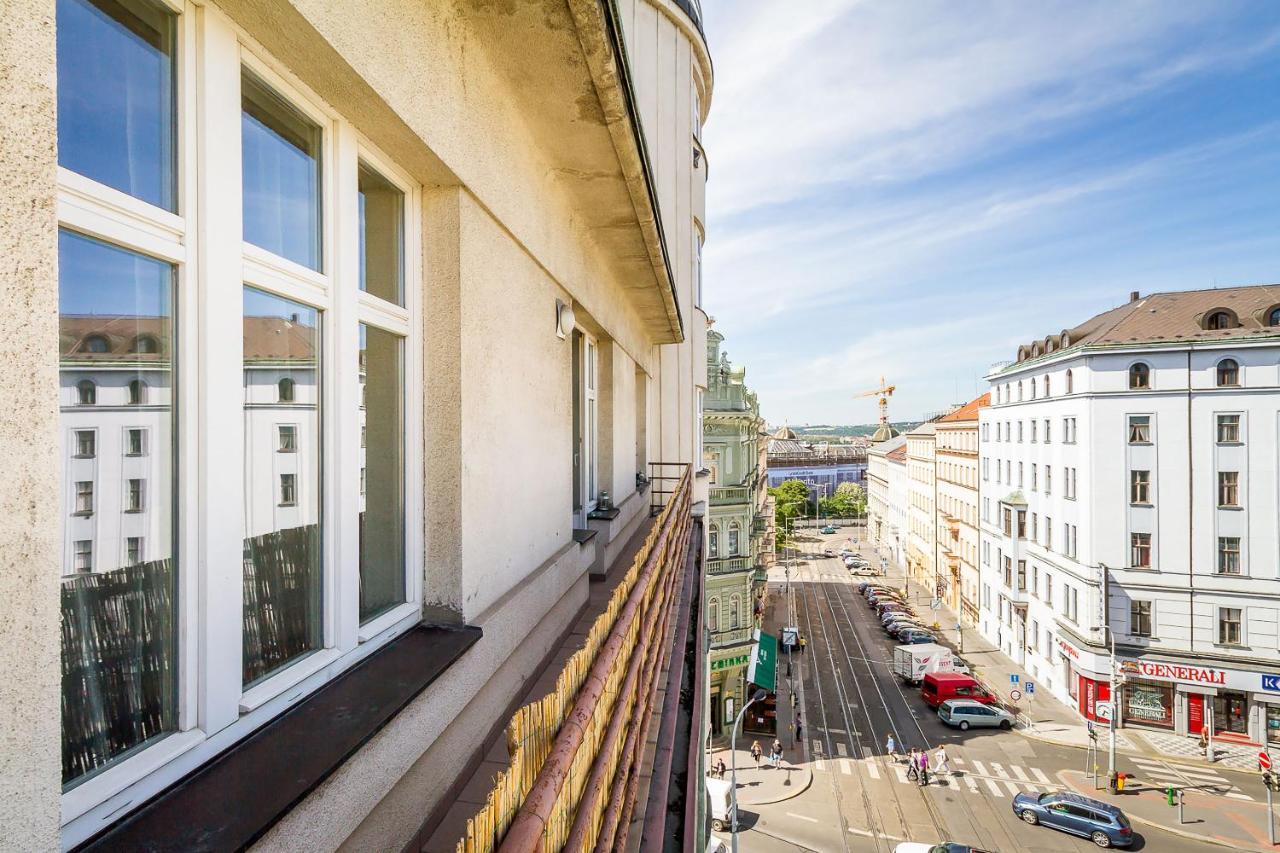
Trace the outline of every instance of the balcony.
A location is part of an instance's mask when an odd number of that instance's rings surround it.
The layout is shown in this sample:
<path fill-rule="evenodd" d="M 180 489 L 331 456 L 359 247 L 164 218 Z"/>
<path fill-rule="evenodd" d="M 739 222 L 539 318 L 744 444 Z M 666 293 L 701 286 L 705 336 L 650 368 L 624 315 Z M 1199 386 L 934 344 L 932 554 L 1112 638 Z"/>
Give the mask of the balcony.
<path fill-rule="evenodd" d="M 753 517 L 752 526 L 752 533 L 755 535 L 765 535 L 768 531 L 768 525 L 769 519 L 767 515 L 763 514 L 757 514 Z"/>
<path fill-rule="evenodd" d="M 711 644 L 713 648 L 722 648 L 735 645 L 748 643 L 753 640 L 754 628 L 750 626 L 737 628 L 711 632 Z"/>
<path fill-rule="evenodd" d="M 751 489 L 747 486 L 732 486 L 730 487 L 712 487 L 709 494 L 710 504 L 715 506 L 750 503 L 751 497 Z"/>
<path fill-rule="evenodd" d="M 707 560 L 707 575 L 721 575 L 744 571 L 752 569 L 752 559 L 748 556 L 733 556 L 735 557 L 715 558 Z"/>

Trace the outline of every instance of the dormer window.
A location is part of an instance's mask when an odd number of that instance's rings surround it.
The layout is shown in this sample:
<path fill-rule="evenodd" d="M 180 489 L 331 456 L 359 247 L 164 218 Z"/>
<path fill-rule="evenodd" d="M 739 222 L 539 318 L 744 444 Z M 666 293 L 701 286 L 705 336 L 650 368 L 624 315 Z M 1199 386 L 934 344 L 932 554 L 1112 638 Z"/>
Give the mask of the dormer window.
<path fill-rule="evenodd" d="M 100 335 L 92 335 L 85 340 L 82 349 L 85 352 L 98 354 L 107 353 L 109 348 L 107 339 Z"/>
<path fill-rule="evenodd" d="M 1238 324 L 1233 314 L 1229 311 L 1223 309 L 1220 309 L 1209 312 L 1205 317 L 1203 327 L 1207 330 L 1225 330 L 1235 328 Z"/>
<path fill-rule="evenodd" d="M 1218 387 L 1239 386 L 1239 364 L 1233 359 L 1228 358 L 1223 360 L 1218 363 L 1216 373 L 1216 383 Z"/>
<path fill-rule="evenodd" d="M 148 354 L 153 354 L 158 352 L 158 345 L 156 339 L 148 335 L 138 336 L 134 341 L 132 349 L 133 353 Z"/>
<path fill-rule="evenodd" d="M 1129 388 L 1132 390 L 1141 390 L 1150 388 L 1150 367 L 1144 363 L 1139 362 L 1131 366 L 1129 370 Z"/>
<path fill-rule="evenodd" d="M 1267 325 L 1273 327 L 1280 326 L 1280 306 L 1278 306 L 1273 308 L 1267 313 L 1266 318 Z"/>

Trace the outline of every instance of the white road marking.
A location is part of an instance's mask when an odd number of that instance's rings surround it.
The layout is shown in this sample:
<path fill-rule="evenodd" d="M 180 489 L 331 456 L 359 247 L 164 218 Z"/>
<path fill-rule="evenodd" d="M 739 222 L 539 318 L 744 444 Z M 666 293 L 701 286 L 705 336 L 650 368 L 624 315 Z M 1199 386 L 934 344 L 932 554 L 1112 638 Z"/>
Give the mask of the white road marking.
<path fill-rule="evenodd" d="M 819 771 L 826 771 L 826 765 L 823 759 L 819 758 L 815 758 L 814 763 L 815 769 Z"/>
<path fill-rule="evenodd" d="M 1018 795 L 1021 792 L 1020 789 L 1016 783 L 1009 781 L 1003 783 L 1011 795 L 1014 796 Z"/>
<path fill-rule="evenodd" d="M 1005 770 L 1002 764 L 993 762 L 991 763 L 992 775 L 1002 779 L 1006 779 L 1010 776 Z"/>
<path fill-rule="evenodd" d="M 798 814 L 790 812 L 786 812 L 785 814 L 790 817 L 807 821 L 815 823 L 819 823 L 818 819 L 809 816 L 803 815 Z"/>
<path fill-rule="evenodd" d="M 843 741 L 838 741 L 836 744 L 838 754 L 842 757 L 847 757 L 848 753 L 846 745 Z"/>
<path fill-rule="evenodd" d="M 969 790 L 973 793 L 978 793 L 977 782 L 973 777 L 966 774 L 963 778 Z"/>
<path fill-rule="evenodd" d="M 901 783 L 906 783 L 909 781 L 907 777 L 907 769 L 903 766 L 895 763 L 894 769 L 897 780 Z"/>
<path fill-rule="evenodd" d="M 1033 767 L 1029 769 L 1031 772 L 1041 784 L 1050 785 L 1051 781 L 1040 769 Z"/>
<path fill-rule="evenodd" d="M 978 774 L 983 776 L 990 775 L 986 769 L 982 762 L 976 760 L 972 762 L 972 763 Z"/>
<path fill-rule="evenodd" d="M 1169 768 L 1173 771 L 1192 778 L 1196 778 L 1216 782 L 1226 782 L 1225 778 L 1216 772 L 1210 771 L 1196 770 L 1179 767 L 1175 768 Z"/>
<path fill-rule="evenodd" d="M 1010 771 L 1021 781 L 1027 783 L 1031 782 L 1030 778 L 1029 778 L 1020 766 L 1014 765 L 1010 765 Z"/>
<path fill-rule="evenodd" d="M 996 783 L 996 782 L 989 778 L 984 778 L 984 781 L 994 797 L 1002 797 L 1003 793 Z"/>
<path fill-rule="evenodd" d="M 838 734 L 842 735 L 847 734 L 846 730 L 837 728 L 824 728 L 823 730 L 831 734 Z"/>
<path fill-rule="evenodd" d="M 900 837 L 880 833 L 875 833 L 865 830 L 849 827 L 848 831 L 856 835 L 871 838 L 880 838 L 900 842 L 904 840 Z"/>
<path fill-rule="evenodd" d="M 1254 798 L 1242 793 L 1238 793 L 1234 792 L 1229 792 L 1224 795 L 1225 797 L 1242 800 L 1252 801 Z"/>
<path fill-rule="evenodd" d="M 965 764 L 964 759 L 958 757 L 954 757 L 950 759 L 959 766 Z"/>
<path fill-rule="evenodd" d="M 873 779 L 880 779 L 880 774 L 877 766 L 874 761 L 868 761 L 865 765 L 869 776 Z"/>
<path fill-rule="evenodd" d="M 852 771 L 850 767 L 848 759 L 840 758 L 838 761 L 842 775 L 852 775 Z"/>

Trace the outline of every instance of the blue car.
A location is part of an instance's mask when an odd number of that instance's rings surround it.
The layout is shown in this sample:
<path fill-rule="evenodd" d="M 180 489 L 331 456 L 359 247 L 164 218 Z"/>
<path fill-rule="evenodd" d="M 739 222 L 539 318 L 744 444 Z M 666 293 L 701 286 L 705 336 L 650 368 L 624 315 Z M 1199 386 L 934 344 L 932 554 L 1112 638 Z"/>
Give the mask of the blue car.
<path fill-rule="evenodd" d="M 1029 825 L 1042 825 L 1087 838 L 1100 848 L 1132 846 L 1134 838 L 1130 822 L 1120 809 L 1111 804 L 1070 792 L 1043 794 L 1019 794 L 1014 797 L 1012 807 L 1015 815 Z"/>
<path fill-rule="evenodd" d="M 919 629 L 908 629 L 898 633 L 897 638 L 900 644 L 908 645 L 917 644 L 935 643 L 937 639 L 933 634 L 927 631 Z"/>

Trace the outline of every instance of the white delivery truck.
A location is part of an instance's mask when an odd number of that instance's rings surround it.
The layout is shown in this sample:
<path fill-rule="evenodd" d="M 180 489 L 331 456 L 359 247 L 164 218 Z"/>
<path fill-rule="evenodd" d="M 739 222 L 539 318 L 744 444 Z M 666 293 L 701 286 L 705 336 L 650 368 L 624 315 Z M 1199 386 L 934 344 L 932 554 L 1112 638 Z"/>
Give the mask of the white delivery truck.
<path fill-rule="evenodd" d="M 899 645 L 894 650 L 892 672 L 905 682 L 914 685 L 920 682 L 926 672 L 951 672 L 953 668 L 953 660 L 951 652 L 948 648 L 934 643 Z"/>
<path fill-rule="evenodd" d="M 736 823 L 736 814 L 731 798 L 732 784 L 730 780 L 706 776 L 705 781 L 712 830 L 717 832 L 732 831 Z"/>

